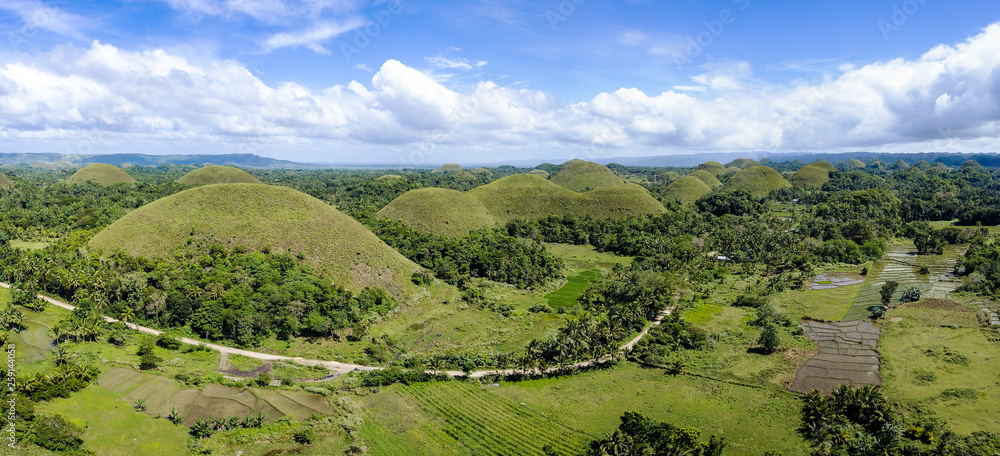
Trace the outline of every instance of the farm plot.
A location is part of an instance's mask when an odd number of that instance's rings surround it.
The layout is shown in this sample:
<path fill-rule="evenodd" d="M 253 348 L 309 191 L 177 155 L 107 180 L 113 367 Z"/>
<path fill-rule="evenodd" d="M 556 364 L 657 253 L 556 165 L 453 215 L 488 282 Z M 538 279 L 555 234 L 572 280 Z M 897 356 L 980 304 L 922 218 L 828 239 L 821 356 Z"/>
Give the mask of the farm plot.
<path fill-rule="evenodd" d="M 482 390 L 479 386 L 456 382 L 409 386 L 400 389 L 399 393 L 429 415 L 441 417 L 445 423 L 443 431 L 474 454 L 489 455 L 542 455 L 544 447 L 549 446 L 560 454 L 575 454 L 581 451 L 590 437 L 556 424 L 523 407 Z"/>
<path fill-rule="evenodd" d="M 553 308 L 567 308 L 575 306 L 579 298 L 590 284 L 600 276 L 600 272 L 595 270 L 584 270 L 578 274 L 568 277 L 567 283 L 557 290 L 545 296 L 549 305 Z"/>
<path fill-rule="evenodd" d="M 915 247 L 903 246 L 891 246 L 885 256 L 875 264 L 848 312 L 843 319 L 847 321 L 865 319 L 869 317 L 868 307 L 881 305 L 879 289 L 889 280 L 893 280 L 900 284 L 891 302 L 898 302 L 906 288 L 914 286 L 919 287 L 924 298 L 947 299 L 954 290 L 960 285 L 960 281 L 952 274 L 954 266 L 965 250 L 965 246 L 950 245 L 945 247 L 944 255 L 916 255 Z M 927 267 L 929 273 L 923 275 L 919 272 L 922 267 Z"/>
<path fill-rule="evenodd" d="M 880 335 L 880 330 L 867 321 L 828 323 L 805 321 L 801 325 L 807 337 L 817 343 L 820 353 L 812 357 L 798 372 L 790 389 L 804 394 L 816 389 L 828 394 L 841 385 L 856 386 L 868 384 L 881 385 L 881 379 L 879 375 L 881 361 L 876 349 Z"/>
<path fill-rule="evenodd" d="M 12 342 L 17 348 L 16 354 L 20 365 L 25 365 L 42 361 L 48 358 L 49 354 L 53 349 L 53 339 L 49 337 L 48 333 L 49 327 L 34 321 L 26 320 L 23 324 L 25 328 L 20 331 L 10 333 Z"/>

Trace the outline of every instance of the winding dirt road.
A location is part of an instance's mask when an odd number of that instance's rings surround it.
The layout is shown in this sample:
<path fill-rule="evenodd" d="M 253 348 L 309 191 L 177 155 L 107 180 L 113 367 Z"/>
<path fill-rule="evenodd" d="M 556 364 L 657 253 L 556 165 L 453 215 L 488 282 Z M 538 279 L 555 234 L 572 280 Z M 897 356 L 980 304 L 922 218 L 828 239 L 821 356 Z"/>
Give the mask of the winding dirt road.
<path fill-rule="evenodd" d="M 206 342 L 188 338 L 179 338 L 182 343 L 190 345 L 204 345 L 213 350 L 228 354 L 235 354 L 266 361 L 275 361 L 279 360 L 290 361 L 309 366 L 321 366 L 327 368 L 334 377 L 353 371 L 368 371 L 384 369 L 380 366 L 369 366 L 338 362 L 270 354 L 240 349 Z M 659 325 L 665 317 L 671 313 L 672 307 L 663 311 L 636 336 L 621 347 L 621 351 L 630 349 L 637 343 L 655 326 Z M 500 374 L 509 375 L 522 372 L 514 369 L 500 370 L 476 370 L 469 375 L 472 379 Z M 72 311 L 75 307 L 65 302 L 39 294 L 38 297 L 53 305 Z M 140 332 L 158 336 L 162 331 L 129 323 L 125 323 L 127 327 Z M 588 367 L 609 360 L 609 355 L 599 359 L 580 362 L 567 367 Z M 442 371 L 452 377 L 465 376 L 462 371 Z M 559 367 L 555 367 L 544 370 L 536 369 L 529 372 L 536 374 L 555 371 Z M 108 322 L 118 322 L 119 320 L 102 315 L 102 319 Z M 0 286 L 10 289 L 12 285 L 0 281 Z M 437 371 L 426 371 L 432 373 Z"/>

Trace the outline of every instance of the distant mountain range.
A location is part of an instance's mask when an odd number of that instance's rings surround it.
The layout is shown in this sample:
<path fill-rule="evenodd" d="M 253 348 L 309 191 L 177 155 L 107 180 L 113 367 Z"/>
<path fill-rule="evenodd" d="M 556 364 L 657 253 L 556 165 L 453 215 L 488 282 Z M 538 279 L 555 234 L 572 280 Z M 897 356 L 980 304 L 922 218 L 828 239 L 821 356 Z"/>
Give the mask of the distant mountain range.
<path fill-rule="evenodd" d="M 171 164 L 180 165 L 193 165 L 210 164 L 262 169 L 324 169 L 337 168 L 400 169 L 400 165 L 382 164 L 326 164 L 306 163 L 263 157 L 253 154 L 201 155 L 158 155 L 136 154 L 80 155 L 46 153 L 0 153 L 0 165 L 24 165 L 40 167 L 75 168 L 94 163 L 104 163 L 113 165 L 156 166 Z M 746 152 L 742 153 L 715 153 L 634 157 L 592 158 L 588 160 L 603 164 L 616 163 L 629 166 L 668 167 L 692 167 L 708 161 L 716 161 L 724 164 L 741 157 L 757 160 L 768 158 L 775 162 L 782 162 L 799 160 L 806 163 L 822 160 L 832 163 L 843 162 L 855 158 L 867 162 L 876 159 L 889 163 L 901 159 L 911 164 L 917 161 L 940 162 L 950 166 L 957 166 L 970 159 L 984 166 L 996 168 L 1000 167 L 1000 154 L 942 153 L 906 153 L 894 154 L 870 152 L 774 154 L 763 152 Z M 561 164 L 564 160 L 536 160 L 518 160 L 489 163 L 462 163 L 465 167 L 476 166 L 495 167 L 505 165 L 529 168 L 545 163 Z M 432 169 L 441 164 L 426 164 L 425 168 Z"/>
<path fill-rule="evenodd" d="M 135 166 L 157 166 L 170 164 L 181 165 L 199 165 L 207 163 L 221 166 L 225 165 L 246 168 L 281 169 L 312 169 L 327 168 L 327 166 L 289 161 L 263 157 L 254 154 L 200 155 L 179 155 L 114 154 L 100 155 L 78 155 L 47 153 L 0 153 L 0 164 L 39 166 L 62 168 L 82 167 L 94 163 L 103 163 L 118 166 L 129 164 Z"/>

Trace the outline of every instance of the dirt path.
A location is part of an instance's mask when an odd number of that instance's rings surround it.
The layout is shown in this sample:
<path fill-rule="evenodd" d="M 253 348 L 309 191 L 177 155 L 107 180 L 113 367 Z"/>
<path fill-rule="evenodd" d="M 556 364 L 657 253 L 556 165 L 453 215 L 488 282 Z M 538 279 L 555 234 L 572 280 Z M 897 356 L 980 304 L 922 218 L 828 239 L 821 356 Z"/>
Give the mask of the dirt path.
<path fill-rule="evenodd" d="M 224 359 L 230 354 L 236 354 L 266 361 L 286 360 L 309 366 L 322 366 L 330 370 L 332 379 L 349 372 L 356 371 L 368 371 L 384 369 L 379 366 L 369 366 L 338 362 L 294 357 L 257 352 L 229 347 L 188 338 L 180 338 L 181 342 L 188 345 L 204 345 L 223 354 Z M 621 351 L 630 349 L 655 326 L 659 325 L 666 316 L 670 315 L 673 306 L 664 310 L 635 337 L 621 347 Z M 472 372 L 469 376 L 475 378 L 495 375 L 499 373 L 509 375 L 522 372 L 514 369 L 506 370 L 481 370 Z M 72 311 L 75 307 L 65 302 L 39 294 L 38 296 L 53 305 Z M 129 323 L 125 323 L 127 327 L 140 332 L 158 336 L 162 331 Z M 611 356 L 606 356 L 599 359 L 580 362 L 565 367 L 588 367 L 608 360 Z M 466 375 L 460 371 L 443 371 L 454 377 Z M 535 369 L 532 373 L 543 373 L 555 371 L 558 367 L 543 370 Z M 102 319 L 108 322 L 118 322 L 119 320 L 102 315 Z M 0 286 L 10 289 L 10 284 L 0 281 Z"/>

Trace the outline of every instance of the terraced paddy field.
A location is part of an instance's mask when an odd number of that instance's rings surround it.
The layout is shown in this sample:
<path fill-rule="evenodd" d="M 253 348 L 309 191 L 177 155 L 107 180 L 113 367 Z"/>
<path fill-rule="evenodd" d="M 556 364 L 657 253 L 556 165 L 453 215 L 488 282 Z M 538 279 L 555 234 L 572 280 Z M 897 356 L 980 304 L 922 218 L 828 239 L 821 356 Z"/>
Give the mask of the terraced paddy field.
<path fill-rule="evenodd" d="M 845 385 L 857 387 L 865 385 L 880 385 L 882 380 L 879 374 L 881 361 L 877 352 L 880 330 L 868 321 L 825 323 L 805 320 L 801 325 L 807 337 L 817 343 L 820 353 L 809 359 L 797 373 L 795 380 L 789 389 L 805 394 L 815 389 L 828 394 L 841 385 Z"/>
<path fill-rule="evenodd" d="M 857 320 L 869 318 L 870 313 L 867 309 L 872 306 L 881 305 L 879 289 L 888 279 L 900 283 L 892 302 L 899 302 L 903 292 L 907 287 L 916 286 L 921 289 L 923 298 L 932 298 L 947 299 L 950 295 L 961 283 L 952 273 L 953 268 L 965 250 L 965 246 L 950 245 L 945 247 L 943 255 L 917 255 L 914 246 L 890 246 L 885 256 L 874 264 L 851 307 L 842 320 Z M 919 269 L 923 266 L 928 267 L 930 274 L 919 274 Z"/>
<path fill-rule="evenodd" d="M 112 368 L 98 377 L 98 385 L 119 394 L 119 399 L 133 405 L 140 399 L 146 401 L 148 414 L 166 416 L 175 407 L 181 410 L 184 426 L 191 426 L 201 418 L 227 418 L 231 416 L 243 417 L 258 412 L 265 414 L 265 422 L 273 422 L 282 416 L 289 415 L 303 421 L 313 414 L 330 415 L 336 413 L 325 397 L 311 393 L 253 388 L 236 388 L 214 384 L 207 385 L 203 390 L 185 387 L 178 382 L 163 376 L 121 368 Z"/>
<path fill-rule="evenodd" d="M 592 437 L 556 423 L 522 405 L 493 394 L 474 382 L 445 382 L 407 386 L 395 385 L 365 399 L 367 417 L 361 435 L 372 444 L 371 455 L 544 455 L 544 448 L 549 447 L 561 454 L 579 454 Z"/>
<path fill-rule="evenodd" d="M 567 283 L 555 291 L 545 296 L 549 305 L 553 308 L 570 308 L 577 304 L 579 298 L 589 285 L 600 277 L 601 273 L 596 270 L 588 269 L 567 278 Z"/>
<path fill-rule="evenodd" d="M 884 388 L 890 398 L 914 403 L 932 409 L 958 433 L 977 431 L 1000 432 L 996 411 L 1000 409 L 1000 363 L 1000 331 L 983 328 L 974 302 L 967 302 L 963 300 L 927 299 L 891 310 L 883 322 L 883 335 L 880 346 L 884 362 L 883 366 Z"/>

